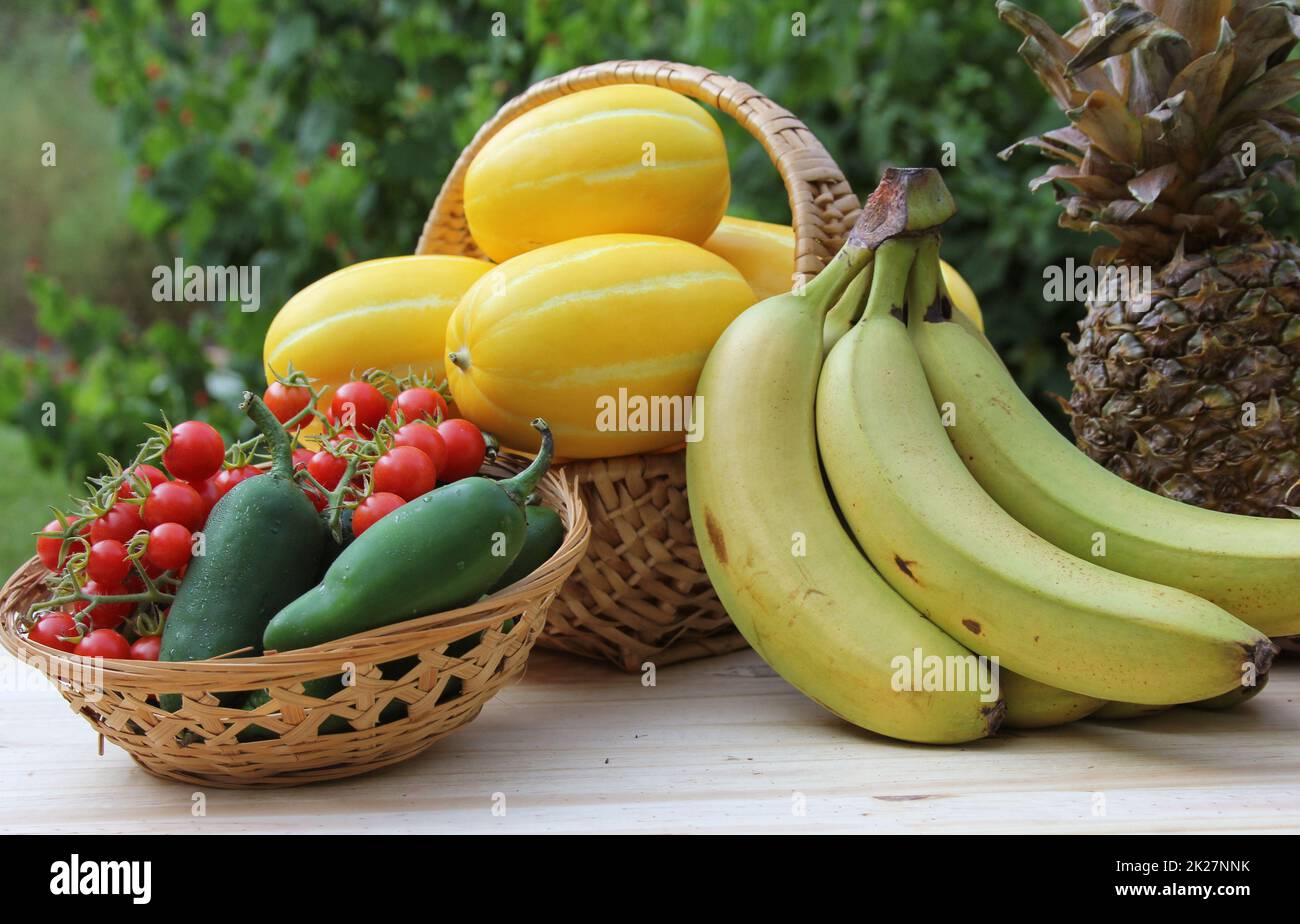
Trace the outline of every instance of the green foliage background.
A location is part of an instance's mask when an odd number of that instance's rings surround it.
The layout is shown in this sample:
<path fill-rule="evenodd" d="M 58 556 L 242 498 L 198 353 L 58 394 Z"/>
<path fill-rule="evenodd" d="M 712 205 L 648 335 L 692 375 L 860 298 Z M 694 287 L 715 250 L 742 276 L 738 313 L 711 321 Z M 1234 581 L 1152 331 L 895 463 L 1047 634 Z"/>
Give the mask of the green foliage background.
<path fill-rule="evenodd" d="M 39 269 L 0 268 L 9 280 L 26 278 L 26 295 L 5 292 L 3 333 L 10 342 L 0 350 L 0 416 L 25 430 L 40 464 L 75 478 L 98 466 L 97 451 L 125 455 L 142 436 L 141 419 L 202 415 L 230 433 L 241 428 L 232 401 L 247 383 L 260 388 L 260 341 L 278 305 L 304 285 L 350 262 L 410 251 L 446 172 L 475 131 L 500 105 L 535 81 L 581 64 L 621 58 L 659 58 L 697 63 L 748 81 L 805 120 L 842 166 L 860 197 L 872 190 L 884 165 L 939 165 L 944 144 L 954 144 L 957 160 L 944 174 L 961 210 L 946 234 L 945 254 L 971 282 L 984 305 L 989 332 L 1026 390 L 1048 408 L 1047 392 L 1066 392 L 1064 333 L 1073 330 L 1079 307 L 1042 303 L 1042 269 L 1069 256 L 1086 259 L 1095 243 L 1057 229 L 1051 194 L 1030 195 L 1025 185 L 1043 166 L 1030 152 L 1004 164 L 995 155 L 1009 143 L 1063 121 L 1016 54 L 1020 37 L 996 18 L 993 0 L 871 0 L 791 4 L 783 0 L 656 0 L 573 3 L 506 0 L 222 0 L 218 4 L 151 0 L 62 1 L 55 16 L 12 8 L 0 14 L 0 26 L 21 41 L 34 16 L 46 26 L 27 41 L 62 42 L 62 58 L 43 50 L 38 59 L 79 81 L 58 91 L 82 109 L 57 124 L 66 135 L 108 112 L 112 123 L 111 184 L 97 178 L 75 196 L 40 184 L 57 171 L 34 172 L 13 182 L 11 190 L 37 185 L 50 216 L 74 215 L 78 244 L 52 244 Z M 263 310 L 243 314 L 236 305 L 154 304 L 148 268 L 177 256 L 190 263 L 260 265 Z M 733 213 L 782 222 L 790 218 L 783 188 L 760 145 L 722 117 L 733 164 Z M 104 265 L 106 251 L 118 275 L 82 291 L 64 280 L 69 265 Z M 1078 16 L 1074 0 L 1027 0 L 1027 5 L 1062 29 Z M 95 157 L 84 143 L 61 155 L 74 171 Z M 39 425 L 47 400 L 63 414 L 57 427 Z M 341 165 L 337 145 L 356 143 L 356 167 Z M 806 34 L 792 35 L 792 6 L 806 13 Z M 17 147 L 36 151 L 46 127 L 38 126 Z M 205 36 L 192 35 L 192 13 L 205 13 Z M 491 35 L 497 12 L 504 13 L 505 36 Z M 97 102 L 81 103 L 87 82 Z M 0 246 L 10 263 L 23 256 Z"/>

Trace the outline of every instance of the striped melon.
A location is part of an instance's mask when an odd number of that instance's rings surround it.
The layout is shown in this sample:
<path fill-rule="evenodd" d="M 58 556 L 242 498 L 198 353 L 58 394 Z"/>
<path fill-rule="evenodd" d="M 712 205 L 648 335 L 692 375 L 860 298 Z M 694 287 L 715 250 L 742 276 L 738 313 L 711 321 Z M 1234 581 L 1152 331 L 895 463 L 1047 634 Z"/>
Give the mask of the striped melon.
<path fill-rule="evenodd" d="M 540 415 L 554 431 L 557 453 L 570 458 L 592 458 L 653 451 L 680 443 L 691 422 L 684 416 L 706 357 L 725 327 L 755 299 L 739 271 L 696 245 L 659 236 L 616 234 L 577 239 L 534 250 L 495 267 L 475 283 L 452 314 L 447 331 L 447 375 L 454 400 L 463 415 L 516 449 L 534 449 L 538 438 L 528 421 Z"/>
<path fill-rule="evenodd" d="M 789 226 L 725 216 L 715 232 L 704 244 L 705 249 L 722 257 L 738 269 L 754 290 L 758 300 L 790 291 L 792 287 L 795 240 L 793 229 Z M 983 330 L 982 312 L 974 292 L 953 266 L 941 260 L 942 276 L 953 304 Z"/>
<path fill-rule="evenodd" d="M 724 217 L 714 232 L 703 245 L 705 249 L 720 256 L 738 269 L 753 289 L 758 300 L 791 291 L 793 285 L 795 236 L 791 227 L 729 216 Z"/>
<path fill-rule="evenodd" d="M 471 285 L 492 267 L 487 262 L 456 256 L 403 256 L 362 262 L 327 275 L 296 294 L 280 309 L 268 330 L 264 344 L 264 363 L 269 383 L 273 369 L 283 374 L 289 364 L 334 387 L 368 368 L 382 368 L 403 376 L 410 371 L 430 374 L 441 380 L 446 350 L 444 343 L 447 320 L 457 303 Z"/>
<path fill-rule="evenodd" d="M 651 86 L 621 85 L 586 90 L 548 102 L 508 123 L 484 145 L 468 167 L 464 190 L 465 213 L 472 236 L 486 254 L 497 263 L 540 246 L 589 235 L 628 232 L 669 236 L 699 244 L 708 238 L 725 212 L 731 188 L 723 135 L 705 108 L 673 91 Z"/>

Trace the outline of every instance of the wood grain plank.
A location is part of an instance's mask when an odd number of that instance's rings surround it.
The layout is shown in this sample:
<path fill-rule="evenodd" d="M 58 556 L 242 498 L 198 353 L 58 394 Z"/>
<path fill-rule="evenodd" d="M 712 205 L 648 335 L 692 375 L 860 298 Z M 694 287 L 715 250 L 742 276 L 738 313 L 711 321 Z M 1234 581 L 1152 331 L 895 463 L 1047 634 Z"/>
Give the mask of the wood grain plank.
<path fill-rule="evenodd" d="M 639 832 L 1089 832 L 1300 832 L 1300 659 L 1277 663 L 1270 686 L 1257 700 L 1233 712 L 1213 713 L 1184 709 L 1128 723 L 1087 722 L 1035 732 L 1010 732 L 966 747 L 938 748 L 893 742 L 849 727 L 805 699 L 748 651 L 660 670 L 654 686 L 600 665 L 546 652 L 535 653 L 526 679 L 491 702 L 477 721 L 412 761 L 369 776 L 288 790 L 204 792 L 206 815 L 193 815 L 193 788 L 153 779 L 112 746 L 99 758 L 94 734 L 40 677 L 22 667 L 10 667 L 0 722 L 0 828 L 7 833 L 302 833 Z M 504 797 L 504 816 L 492 811 Z"/>

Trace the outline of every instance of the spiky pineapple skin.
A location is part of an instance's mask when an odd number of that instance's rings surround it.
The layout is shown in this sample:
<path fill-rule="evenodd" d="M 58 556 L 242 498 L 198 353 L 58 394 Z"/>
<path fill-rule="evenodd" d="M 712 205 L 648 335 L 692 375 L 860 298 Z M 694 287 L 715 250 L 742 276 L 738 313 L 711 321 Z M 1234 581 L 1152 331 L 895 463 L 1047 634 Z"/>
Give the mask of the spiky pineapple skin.
<path fill-rule="evenodd" d="M 1123 477 L 1159 494 L 1202 507 L 1247 515 L 1289 517 L 1300 502 L 1300 282 L 1300 249 L 1295 243 L 1263 235 L 1251 243 L 1227 245 L 1180 257 L 1156 271 L 1150 300 L 1090 302 L 1077 342 L 1070 344 L 1073 391 L 1068 408 L 1076 441 L 1091 457 Z"/>

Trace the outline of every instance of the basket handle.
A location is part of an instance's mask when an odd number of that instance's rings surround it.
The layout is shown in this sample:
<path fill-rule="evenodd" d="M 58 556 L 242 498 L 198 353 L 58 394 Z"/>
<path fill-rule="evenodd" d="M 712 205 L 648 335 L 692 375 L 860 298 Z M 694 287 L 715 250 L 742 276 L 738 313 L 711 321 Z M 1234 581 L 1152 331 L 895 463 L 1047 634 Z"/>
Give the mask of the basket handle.
<path fill-rule="evenodd" d="M 611 61 L 580 67 L 541 81 L 503 106 L 477 133 L 456 161 L 429 214 L 416 247 L 416 254 L 457 254 L 479 257 L 483 255 L 468 230 L 463 201 L 465 176 L 470 162 L 488 141 L 509 121 L 551 100 L 586 89 L 624 83 L 661 86 L 711 105 L 734 118 L 764 146 L 787 188 L 796 241 L 794 273 L 810 278 L 818 273 L 842 245 L 844 237 L 858 215 L 860 204 L 836 163 L 814 135 L 800 120 L 747 84 L 701 67 L 661 61 Z"/>

